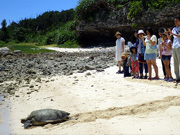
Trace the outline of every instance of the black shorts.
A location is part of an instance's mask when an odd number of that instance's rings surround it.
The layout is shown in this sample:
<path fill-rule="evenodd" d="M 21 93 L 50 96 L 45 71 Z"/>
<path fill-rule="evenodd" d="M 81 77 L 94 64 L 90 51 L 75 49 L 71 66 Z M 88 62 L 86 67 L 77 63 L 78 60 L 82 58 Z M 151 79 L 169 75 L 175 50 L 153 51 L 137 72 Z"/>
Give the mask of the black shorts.
<path fill-rule="evenodd" d="M 169 60 L 170 62 L 171 58 L 171 55 L 162 55 L 162 61 L 164 61 Z"/>

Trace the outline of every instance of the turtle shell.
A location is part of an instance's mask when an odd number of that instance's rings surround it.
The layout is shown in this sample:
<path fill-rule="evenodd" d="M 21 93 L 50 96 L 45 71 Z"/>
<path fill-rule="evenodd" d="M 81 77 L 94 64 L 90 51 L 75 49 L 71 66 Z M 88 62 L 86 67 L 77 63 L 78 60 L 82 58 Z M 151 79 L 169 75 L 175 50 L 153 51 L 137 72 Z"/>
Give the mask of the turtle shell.
<path fill-rule="evenodd" d="M 21 122 L 25 124 L 26 122 L 27 126 L 33 125 L 35 126 L 40 125 L 44 125 L 50 123 L 54 123 L 61 122 L 67 119 L 69 118 L 67 117 L 71 114 L 69 113 L 64 111 L 52 109 L 40 109 L 42 110 L 38 110 L 31 112 L 31 113 L 26 119 L 22 119 Z"/>

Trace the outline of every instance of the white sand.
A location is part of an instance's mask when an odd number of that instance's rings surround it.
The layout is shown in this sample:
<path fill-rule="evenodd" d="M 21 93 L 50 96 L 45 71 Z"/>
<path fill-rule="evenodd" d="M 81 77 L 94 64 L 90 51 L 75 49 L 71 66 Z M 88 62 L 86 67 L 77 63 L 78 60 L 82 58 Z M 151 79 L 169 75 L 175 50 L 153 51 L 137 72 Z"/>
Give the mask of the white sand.
<path fill-rule="evenodd" d="M 23 87 L 15 94 L 21 97 L 11 98 L 10 101 L 10 117 L 8 121 L 10 128 L 10 133 L 15 134 L 28 134 L 32 135 L 39 134 L 47 134 L 52 135 L 56 134 L 61 135 L 90 135 L 94 134 L 98 135 L 111 134 L 109 135 L 120 134 L 164 134 L 180 134 L 180 85 L 176 87 L 174 83 L 161 80 L 153 80 L 153 81 L 124 78 L 122 74 L 120 75 L 115 74 L 117 67 L 116 66 L 106 69 L 104 72 L 88 71 L 84 73 L 79 73 L 68 76 L 55 76 L 51 78 L 44 78 L 43 83 L 39 84 L 42 87 L 36 86 L 39 92 L 34 92 L 28 96 L 27 91 L 28 87 Z M 31 129 L 24 129 L 22 124 L 20 123 L 20 119 L 28 116 L 32 111 L 45 108 L 60 109 L 71 113 L 71 117 L 78 117 L 78 120 L 72 120 L 62 123 L 53 125 L 49 124 L 43 127 L 35 127 Z M 160 70 L 160 77 L 163 78 L 160 60 L 158 60 L 157 62 Z M 90 75 L 85 75 L 89 72 L 92 74 Z M 31 84 L 36 84 L 32 80 Z M 46 80 L 50 80 L 50 82 L 45 82 Z"/>

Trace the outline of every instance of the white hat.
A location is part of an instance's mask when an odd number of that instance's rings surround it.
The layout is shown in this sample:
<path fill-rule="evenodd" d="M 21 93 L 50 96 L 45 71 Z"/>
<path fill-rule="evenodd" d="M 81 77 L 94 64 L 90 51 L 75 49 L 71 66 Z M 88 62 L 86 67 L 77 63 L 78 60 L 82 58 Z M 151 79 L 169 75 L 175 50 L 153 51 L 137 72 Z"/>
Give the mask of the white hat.
<path fill-rule="evenodd" d="M 142 30 L 140 30 L 139 29 L 138 34 L 144 34 L 145 35 L 144 31 Z"/>

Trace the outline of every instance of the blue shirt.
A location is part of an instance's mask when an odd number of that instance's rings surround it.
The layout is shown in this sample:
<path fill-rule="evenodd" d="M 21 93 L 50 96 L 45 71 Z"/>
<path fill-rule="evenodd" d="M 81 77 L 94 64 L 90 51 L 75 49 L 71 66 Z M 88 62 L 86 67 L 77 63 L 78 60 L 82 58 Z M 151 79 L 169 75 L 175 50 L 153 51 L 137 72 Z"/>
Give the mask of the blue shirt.
<path fill-rule="evenodd" d="M 139 38 L 136 42 L 137 53 L 140 54 L 144 54 L 145 52 L 146 47 L 143 45 L 143 43 L 142 39 Z"/>
<path fill-rule="evenodd" d="M 173 43 L 172 48 L 175 49 L 180 47 L 180 38 L 176 37 L 178 36 L 173 35 L 174 39 L 173 38 Z M 177 34 L 180 35 L 180 26 L 178 27 L 174 27 L 172 31 L 173 34 Z"/>

